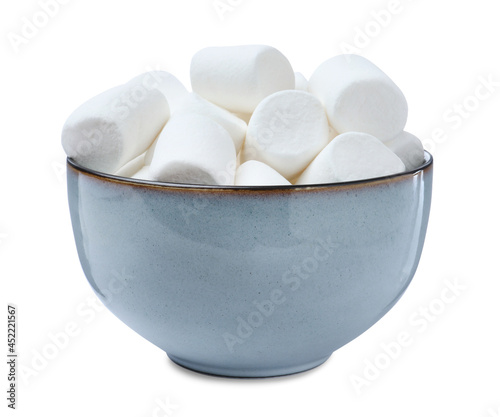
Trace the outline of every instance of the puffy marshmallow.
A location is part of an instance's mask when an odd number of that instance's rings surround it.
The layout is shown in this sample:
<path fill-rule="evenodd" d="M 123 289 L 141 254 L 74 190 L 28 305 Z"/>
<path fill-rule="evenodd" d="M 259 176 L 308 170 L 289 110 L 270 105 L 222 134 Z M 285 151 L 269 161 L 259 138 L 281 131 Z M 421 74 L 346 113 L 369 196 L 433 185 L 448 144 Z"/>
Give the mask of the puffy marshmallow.
<path fill-rule="evenodd" d="M 405 164 L 406 170 L 411 170 L 416 168 L 423 164 L 425 159 L 424 150 L 422 143 L 418 138 L 410 133 L 404 131 L 389 142 L 385 142 L 386 146 L 394 152 L 403 162 Z"/>
<path fill-rule="evenodd" d="M 145 152 L 127 163 L 116 172 L 115 175 L 125 177 L 130 177 L 144 166 L 144 164 L 146 152 Z"/>
<path fill-rule="evenodd" d="M 271 167 L 261 162 L 253 160 L 250 160 L 240 165 L 236 171 L 235 181 L 235 185 L 240 186 L 256 186 L 279 185 L 290 185 L 292 184 Z"/>
<path fill-rule="evenodd" d="M 173 114 L 177 108 L 184 100 L 189 93 L 183 84 L 174 76 L 168 72 L 158 70 L 144 73 L 132 79 L 131 82 L 139 83 L 149 90 L 156 89 L 162 93 L 168 102 L 171 114 Z"/>
<path fill-rule="evenodd" d="M 196 53 L 192 59 L 190 73 L 193 91 L 210 101 L 234 113 L 252 113 L 261 100 L 269 95 L 280 90 L 293 89 L 295 85 L 294 73 L 290 63 L 286 57 L 275 48 L 264 45 L 246 45 L 242 46 L 212 47 L 203 49 Z"/>
<path fill-rule="evenodd" d="M 150 175 L 155 180 L 167 182 L 212 185 L 233 185 L 236 166 L 236 153 L 233 141 L 228 132 L 216 122 L 206 116 L 195 114 L 182 113 L 173 116 L 162 131 L 158 139 L 150 167 Z"/>
<path fill-rule="evenodd" d="M 299 72 L 295 72 L 295 89 L 297 90 L 308 91 L 308 81 L 303 74 Z"/>
<path fill-rule="evenodd" d="M 399 173 L 405 171 L 405 166 L 399 157 L 379 140 L 373 136 L 365 133 L 355 132 L 347 132 L 336 137 L 323 149 L 297 180 L 295 184 L 310 184 L 340 182 L 367 179 Z"/>
<path fill-rule="evenodd" d="M 390 140 L 403 131 L 407 120 L 408 108 L 406 100 L 400 89 L 396 85 L 385 73 L 367 59 L 357 55 L 339 55 L 324 62 L 315 71 L 309 79 L 309 90 L 323 102 L 331 125 L 340 133 L 354 131 L 368 133 L 383 141 Z"/>
<path fill-rule="evenodd" d="M 144 152 L 152 143 L 167 121 L 170 115 L 169 106 L 163 94 L 156 89 L 148 89 L 137 78 L 126 84 L 110 89 L 90 99 L 75 110 L 68 118 L 63 128 L 62 135 L 62 145 L 67 155 L 83 166 L 92 169 L 108 173 L 114 173 L 127 163 Z"/>
<path fill-rule="evenodd" d="M 158 71 L 151 71 L 140 75 L 131 80 L 140 83 L 149 89 L 156 89 L 162 93 L 168 102 L 171 115 L 175 112 L 183 105 L 190 94 L 181 82 L 173 75 L 165 71 L 156 70 Z M 158 136 L 148 149 L 145 156 L 144 165 L 150 165 Z"/>
<path fill-rule="evenodd" d="M 236 152 L 239 152 L 245 138 L 247 124 L 242 120 L 228 111 L 208 101 L 195 93 L 190 93 L 185 98 L 181 104 L 177 108 L 174 114 L 182 112 L 185 113 L 194 113 L 204 115 L 212 119 L 218 123 L 228 131 L 232 138 L 235 146 Z"/>
<path fill-rule="evenodd" d="M 171 74 L 165 71 L 152 71 L 144 75 L 142 82 L 145 82 L 157 88 L 165 97 L 169 103 L 170 111 L 172 115 L 182 107 L 183 109 L 186 101 L 191 94 L 177 78 Z M 144 164 L 150 166 L 156 145 L 158 136 L 146 152 Z"/>
<path fill-rule="evenodd" d="M 243 161 L 253 159 L 265 163 L 273 168 L 289 180 L 301 172 L 329 141 L 329 130 L 327 118 L 321 102 L 311 94 L 303 91 L 295 90 L 287 90 L 272 94 L 262 101 L 255 110 L 249 122 L 243 153 Z"/>

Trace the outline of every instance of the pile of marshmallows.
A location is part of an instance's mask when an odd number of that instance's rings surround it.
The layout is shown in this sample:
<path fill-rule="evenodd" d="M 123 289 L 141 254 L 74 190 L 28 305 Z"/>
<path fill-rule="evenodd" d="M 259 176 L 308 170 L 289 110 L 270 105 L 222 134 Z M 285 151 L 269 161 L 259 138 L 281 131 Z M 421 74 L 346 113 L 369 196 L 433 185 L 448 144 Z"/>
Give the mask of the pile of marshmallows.
<path fill-rule="evenodd" d="M 355 55 L 340 55 L 327 60 L 317 68 L 308 81 L 302 74 L 294 72 L 287 58 L 275 48 L 263 45 L 204 48 L 193 56 L 190 73 L 193 92 L 189 92 L 173 75 L 162 71 L 147 72 L 122 85 L 106 91 L 84 103 L 70 115 L 63 128 L 62 143 L 67 155 L 83 166 L 101 172 L 145 180 L 190 184 L 251 186 L 332 183 L 373 178 L 411 170 L 424 163 L 424 150 L 418 138 L 404 131 L 408 112 L 407 102 L 401 91 L 387 75 L 365 58 Z"/>

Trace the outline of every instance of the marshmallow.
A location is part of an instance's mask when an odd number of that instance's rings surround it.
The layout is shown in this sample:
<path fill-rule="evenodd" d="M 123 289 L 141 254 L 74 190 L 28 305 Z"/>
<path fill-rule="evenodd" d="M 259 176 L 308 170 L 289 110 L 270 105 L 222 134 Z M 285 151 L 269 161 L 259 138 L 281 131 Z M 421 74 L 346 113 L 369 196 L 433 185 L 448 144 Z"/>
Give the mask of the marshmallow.
<path fill-rule="evenodd" d="M 108 173 L 114 173 L 131 160 L 146 151 L 167 121 L 170 115 L 169 106 L 166 99 L 157 89 L 147 89 L 137 77 L 131 82 L 108 90 L 90 99 L 75 110 L 68 118 L 63 128 L 62 135 L 62 145 L 67 155 L 81 165 L 91 169 Z"/>
<path fill-rule="evenodd" d="M 326 61 L 319 66 L 312 75 L 309 81 L 309 91 L 318 97 L 324 104 L 331 125 L 340 133 L 354 131 L 368 133 L 383 141 L 390 140 L 403 131 L 407 119 L 408 109 L 406 100 L 401 91 L 390 78 L 370 61 L 358 55 L 340 55 Z"/>
<path fill-rule="evenodd" d="M 405 164 L 406 170 L 411 170 L 416 168 L 423 164 L 425 158 L 423 145 L 418 138 L 410 133 L 404 131 L 392 140 L 385 142 L 385 145 L 395 153 L 403 162 Z"/>
<path fill-rule="evenodd" d="M 232 138 L 224 128 L 205 115 L 181 113 L 173 116 L 160 134 L 150 167 L 150 176 L 155 180 L 176 183 L 202 184 L 209 185 L 233 185 L 236 165 L 236 152 Z"/>
<path fill-rule="evenodd" d="M 171 114 L 177 111 L 181 105 L 184 105 L 185 100 L 190 94 L 181 82 L 173 75 L 165 71 L 156 71 L 151 71 L 140 75 L 131 80 L 140 82 L 149 89 L 156 89 L 162 93 L 168 102 Z M 144 165 L 150 165 L 158 137 L 154 141 L 148 149 L 145 156 Z"/>
<path fill-rule="evenodd" d="M 204 115 L 212 119 L 226 129 L 232 138 L 235 146 L 236 152 L 239 152 L 245 138 L 247 124 L 236 116 L 224 109 L 206 100 L 197 94 L 195 93 L 189 93 L 173 114 L 181 113 L 194 113 Z"/>
<path fill-rule="evenodd" d="M 303 74 L 299 72 L 295 72 L 295 89 L 297 90 L 308 91 L 308 81 Z"/>
<path fill-rule="evenodd" d="M 145 157 L 146 153 L 144 153 L 133 159 L 127 163 L 117 171 L 116 171 L 115 175 L 125 177 L 130 177 L 144 166 Z"/>
<path fill-rule="evenodd" d="M 251 160 L 240 165 L 236 171 L 235 181 L 235 185 L 240 186 L 255 186 L 278 185 L 290 185 L 292 184 L 272 168 L 262 162 Z"/>
<path fill-rule="evenodd" d="M 232 112 L 239 113 L 252 113 L 261 100 L 273 93 L 282 90 L 293 89 L 295 85 L 295 79 L 293 70 L 287 58 L 275 48 L 263 45 L 243 45 L 245 46 L 211 47 L 202 49 L 193 56 L 190 70 L 192 90 L 206 99 Z"/>
<path fill-rule="evenodd" d="M 348 132 L 339 135 L 330 142 L 318 155 L 302 174 L 296 182 L 297 185 L 306 184 L 328 183 L 361 180 L 394 174 L 405 171 L 405 166 L 396 154 L 375 137 L 365 133 L 355 132 Z"/>
<path fill-rule="evenodd" d="M 144 73 L 132 79 L 131 82 L 136 82 L 140 83 L 149 90 L 156 89 L 162 93 L 168 102 L 171 114 L 175 112 L 177 108 L 184 100 L 189 93 L 182 83 L 173 75 L 165 71 L 156 70 Z"/>
<path fill-rule="evenodd" d="M 297 90 L 288 90 L 275 93 L 263 100 L 254 111 L 248 126 L 246 139 L 243 150 L 243 161 L 254 159 L 265 163 L 273 168 L 289 180 L 301 172 L 329 141 L 329 129 L 326 115 L 324 109 L 319 100 L 309 93 Z"/>

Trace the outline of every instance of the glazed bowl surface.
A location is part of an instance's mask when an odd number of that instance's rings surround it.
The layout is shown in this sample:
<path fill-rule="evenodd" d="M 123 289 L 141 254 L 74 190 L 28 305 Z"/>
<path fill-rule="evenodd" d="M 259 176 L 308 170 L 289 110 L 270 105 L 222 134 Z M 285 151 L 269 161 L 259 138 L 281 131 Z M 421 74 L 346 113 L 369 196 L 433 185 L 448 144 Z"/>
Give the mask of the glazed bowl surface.
<path fill-rule="evenodd" d="M 277 376 L 307 370 L 324 362 L 334 351 L 360 335 L 380 319 L 401 297 L 415 273 L 422 251 L 429 215 L 432 190 L 432 156 L 427 152 L 425 163 L 413 171 L 380 178 L 353 182 L 307 186 L 247 187 L 219 187 L 158 183 L 119 177 L 91 171 L 67 159 L 68 198 L 76 246 L 83 270 L 93 290 L 110 311 L 136 332 L 165 351 L 174 362 L 197 371 L 226 376 L 249 377 Z"/>

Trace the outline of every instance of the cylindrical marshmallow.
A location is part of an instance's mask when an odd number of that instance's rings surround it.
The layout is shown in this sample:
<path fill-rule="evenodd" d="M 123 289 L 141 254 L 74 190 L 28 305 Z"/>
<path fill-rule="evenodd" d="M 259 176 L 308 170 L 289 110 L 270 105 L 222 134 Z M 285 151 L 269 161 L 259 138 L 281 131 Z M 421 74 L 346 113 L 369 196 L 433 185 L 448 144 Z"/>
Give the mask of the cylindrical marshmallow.
<path fill-rule="evenodd" d="M 156 89 L 162 93 L 167 100 L 170 109 L 170 113 L 173 114 L 189 93 L 183 84 L 174 76 L 168 72 L 159 70 L 155 70 L 141 74 L 131 80 L 131 82 L 139 83 L 149 90 Z"/>
<path fill-rule="evenodd" d="M 318 97 L 324 104 L 331 125 L 340 133 L 354 131 L 368 133 L 383 141 L 390 140 L 403 131 L 407 120 L 408 108 L 406 100 L 401 91 L 391 79 L 375 65 L 365 58 L 357 55 L 339 55 L 324 62 L 315 71 L 309 79 L 309 91 Z"/>
<path fill-rule="evenodd" d="M 290 63 L 286 57 L 275 48 L 264 45 L 245 45 L 243 46 L 211 47 L 203 49 L 196 53 L 192 59 L 190 72 L 192 89 L 206 99 L 232 112 L 239 113 L 252 113 L 261 100 L 273 93 L 282 90 L 293 89 L 295 85 L 294 73 Z"/>
<path fill-rule="evenodd" d="M 132 81 L 140 82 L 146 87 L 151 89 L 155 88 L 165 96 L 169 105 L 171 116 L 175 113 L 185 101 L 190 94 L 181 82 L 174 76 L 168 72 L 157 70 L 145 73 L 135 77 Z M 145 156 L 144 165 L 150 165 L 158 136 L 148 149 Z"/>
<path fill-rule="evenodd" d="M 185 113 L 194 113 L 204 115 L 212 119 L 226 129 L 231 136 L 233 140 L 237 154 L 239 152 L 244 141 L 247 127 L 247 124 L 242 120 L 228 111 L 212 103 L 195 93 L 189 93 L 182 102 L 172 114 Z"/>
<path fill-rule="evenodd" d="M 112 174 L 133 159 L 146 151 L 167 121 L 170 115 L 168 103 L 164 96 L 156 89 L 149 89 L 136 79 L 124 85 L 110 89 L 89 100 L 76 109 L 68 118 L 63 128 L 62 135 L 62 145 L 67 155 L 83 166 L 95 170 Z"/>
<path fill-rule="evenodd" d="M 410 133 L 404 131 L 392 140 L 385 142 L 385 145 L 395 153 L 403 162 L 405 164 L 406 170 L 411 170 L 416 168 L 423 164 L 425 159 L 424 150 L 422 143 L 418 138 Z"/>
<path fill-rule="evenodd" d="M 329 129 L 326 114 L 320 101 L 310 93 L 297 90 L 287 90 L 272 94 L 261 102 L 255 110 L 248 125 L 246 139 L 243 151 L 243 160 L 256 160 L 265 163 L 273 168 L 289 180 L 293 178 L 304 169 L 329 141 Z"/>
<path fill-rule="evenodd" d="M 379 140 L 371 135 L 358 132 L 347 132 L 335 137 L 318 155 L 296 181 L 296 185 L 327 183 L 361 180 L 394 174 L 405 171 L 405 166 L 396 154 L 389 149 Z"/>
<path fill-rule="evenodd" d="M 297 90 L 308 91 L 308 81 L 303 74 L 299 72 L 295 72 L 295 89 Z"/>
<path fill-rule="evenodd" d="M 236 171 L 235 181 L 235 185 L 240 186 L 261 186 L 284 185 L 288 185 L 292 184 L 275 170 L 262 162 L 251 160 L 240 165 Z"/>
<path fill-rule="evenodd" d="M 236 153 L 233 141 L 228 132 L 216 122 L 204 115 L 181 113 L 171 118 L 159 136 L 150 167 L 150 175 L 154 180 L 175 183 L 214 185 L 234 185 L 234 178 L 236 166 Z"/>

